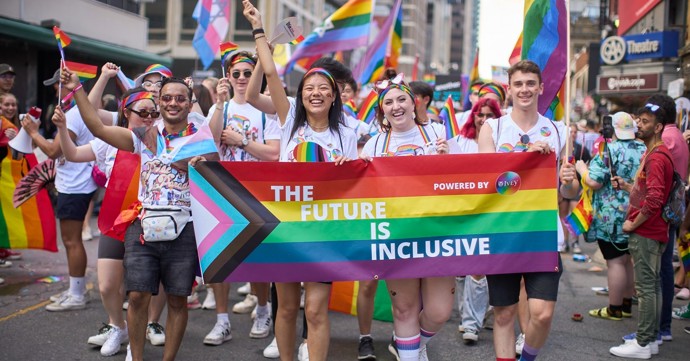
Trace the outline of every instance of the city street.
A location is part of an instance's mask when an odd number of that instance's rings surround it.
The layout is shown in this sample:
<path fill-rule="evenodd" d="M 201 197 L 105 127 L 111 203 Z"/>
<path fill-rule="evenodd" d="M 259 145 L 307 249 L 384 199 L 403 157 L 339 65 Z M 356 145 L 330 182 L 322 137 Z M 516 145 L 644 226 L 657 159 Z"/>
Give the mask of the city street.
<path fill-rule="evenodd" d="M 101 356 L 97 348 L 93 348 L 85 343 L 88 337 L 95 334 L 106 318 L 98 293 L 95 267 L 98 241 L 85 242 L 89 258 L 87 274 L 91 300 L 85 310 L 59 313 L 46 312 L 47 298 L 67 288 L 66 261 L 62 245 L 58 254 L 29 250 L 23 250 L 24 260 L 14 261 L 13 267 L 0 270 L 0 275 L 6 282 L 0 289 L 0 348 L 3 360 L 123 360 L 125 356 L 125 345 L 117 355 L 107 358 Z M 618 359 L 608 354 L 609 347 L 619 344 L 621 336 L 634 331 L 637 317 L 635 307 L 632 319 L 617 321 L 595 319 L 587 315 L 587 310 L 607 305 L 607 297 L 595 295 L 591 288 L 606 285 L 605 272 L 591 272 L 587 270 L 598 263 L 580 263 L 572 261 L 572 255 L 563 255 L 565 271 L 561 280 L 557 313 L 549 339 L 539 355 L 539 360 L 611 360 Z M 234 338 L 221 346 L 204 346 L 201 341 L 215 323 L 215 311 L 195 310 L 190 312 L 189 324 L 178 356 L 178 360 L 264 360 L 262 350 L 272 339 L 255 340 L 248 337 L 251 324 L 250 315 L 230 315 Z M 478 345 L 465 347 L 457 330 L 459 315 L 455 312 L 445 328 L 429 343 L 429 359 L 434 361 L 449 360 L 489 360 L 494 358 L 491 330 L 482 330 Z M 356 360 L 358 331 L 356 317 L 331 312 L 331 343 L 328 360 Z M 683 331 L 683 327 L 690 326 L 690 322 L 673 320 L 673 341 L 664 343 L 654 360 L 680 360 L 688 358 L 690 336 Z M 375 321 L 373 333 L 378 360 L 395 360 L 386 350 L 393 325 Z M 164 348 L 146 344 L 145 359 L 160 360 Z M 62 277 L 62 281 L 38 284 L 37 280 L 48 276 Z M 233 284 L 230 303 L 234 304 L 242 299 L 235 291 L 240 284 Z M 574 312 L 584 314 L 583 322 L 575 322 L 570 319 Z M 594 253 L 596 245 L 587 244 L 582 247 L 589 256 Z M 680 307 L 684 301 L 674 300 L 674 307 Z M 92 228 L 97 229 L 93 219 Z M 200 294 L 202 301 L 205 293 Z"/>

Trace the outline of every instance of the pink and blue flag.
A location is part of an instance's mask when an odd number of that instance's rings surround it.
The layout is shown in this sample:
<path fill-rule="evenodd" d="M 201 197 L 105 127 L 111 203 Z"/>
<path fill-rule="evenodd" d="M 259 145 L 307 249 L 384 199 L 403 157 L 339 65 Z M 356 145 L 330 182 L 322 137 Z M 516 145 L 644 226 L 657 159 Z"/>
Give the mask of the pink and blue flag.
<path fill-rule="evenodd" d="M 211 65 L 219 49 L 218 44 L 225 39 L 228 30 L 230 11 L 230 4 L 229 0 L 199 0 L 193 13 L 193 18 L 197 20 L 198 24 L 192 43 L 205 69 Z"/>

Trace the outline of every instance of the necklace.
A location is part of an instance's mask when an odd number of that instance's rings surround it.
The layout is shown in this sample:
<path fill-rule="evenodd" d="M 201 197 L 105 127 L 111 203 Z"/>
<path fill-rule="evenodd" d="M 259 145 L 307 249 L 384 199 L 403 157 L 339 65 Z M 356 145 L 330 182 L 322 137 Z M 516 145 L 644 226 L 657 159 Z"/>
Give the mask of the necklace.
<path fill-rule="evenodd" d="M 307 122 L 307 123 L 312 130 L 319 131 L 325 130 L 329 128 L 329 126 L 327 123 L 325 126 L 317 127 L 312 125 L 311 123 Z"/>

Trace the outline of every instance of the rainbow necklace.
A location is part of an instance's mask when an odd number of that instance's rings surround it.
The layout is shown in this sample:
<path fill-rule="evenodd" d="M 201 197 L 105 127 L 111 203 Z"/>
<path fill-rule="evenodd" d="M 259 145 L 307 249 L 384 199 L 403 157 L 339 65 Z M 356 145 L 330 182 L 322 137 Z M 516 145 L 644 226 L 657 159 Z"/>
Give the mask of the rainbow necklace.
<path fill-rule="evenodd" d="M 194 123 L 189 123 L 184 129 L 176 133 L 169 134 L 166 129 L 163 129 L 162 134 L 164 138 L 165 142 L 166 152 L 169 153 L 174 149 L 170 144 L 172 140 L 192 135 L 196 133 L 197 129 Z"/>

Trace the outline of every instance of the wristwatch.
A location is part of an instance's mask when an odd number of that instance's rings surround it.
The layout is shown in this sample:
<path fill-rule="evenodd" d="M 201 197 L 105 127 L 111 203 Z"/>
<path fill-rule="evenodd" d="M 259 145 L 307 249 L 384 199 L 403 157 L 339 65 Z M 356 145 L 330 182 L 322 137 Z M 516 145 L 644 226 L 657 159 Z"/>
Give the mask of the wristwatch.
<path fill-rule="evenodd" d="M 239 147 L 241 148 L 244 148 L 245 147 L 249 144 L 249 140 L 247 138 L 243 138 L 241 143 L 243 144 Z"/>

